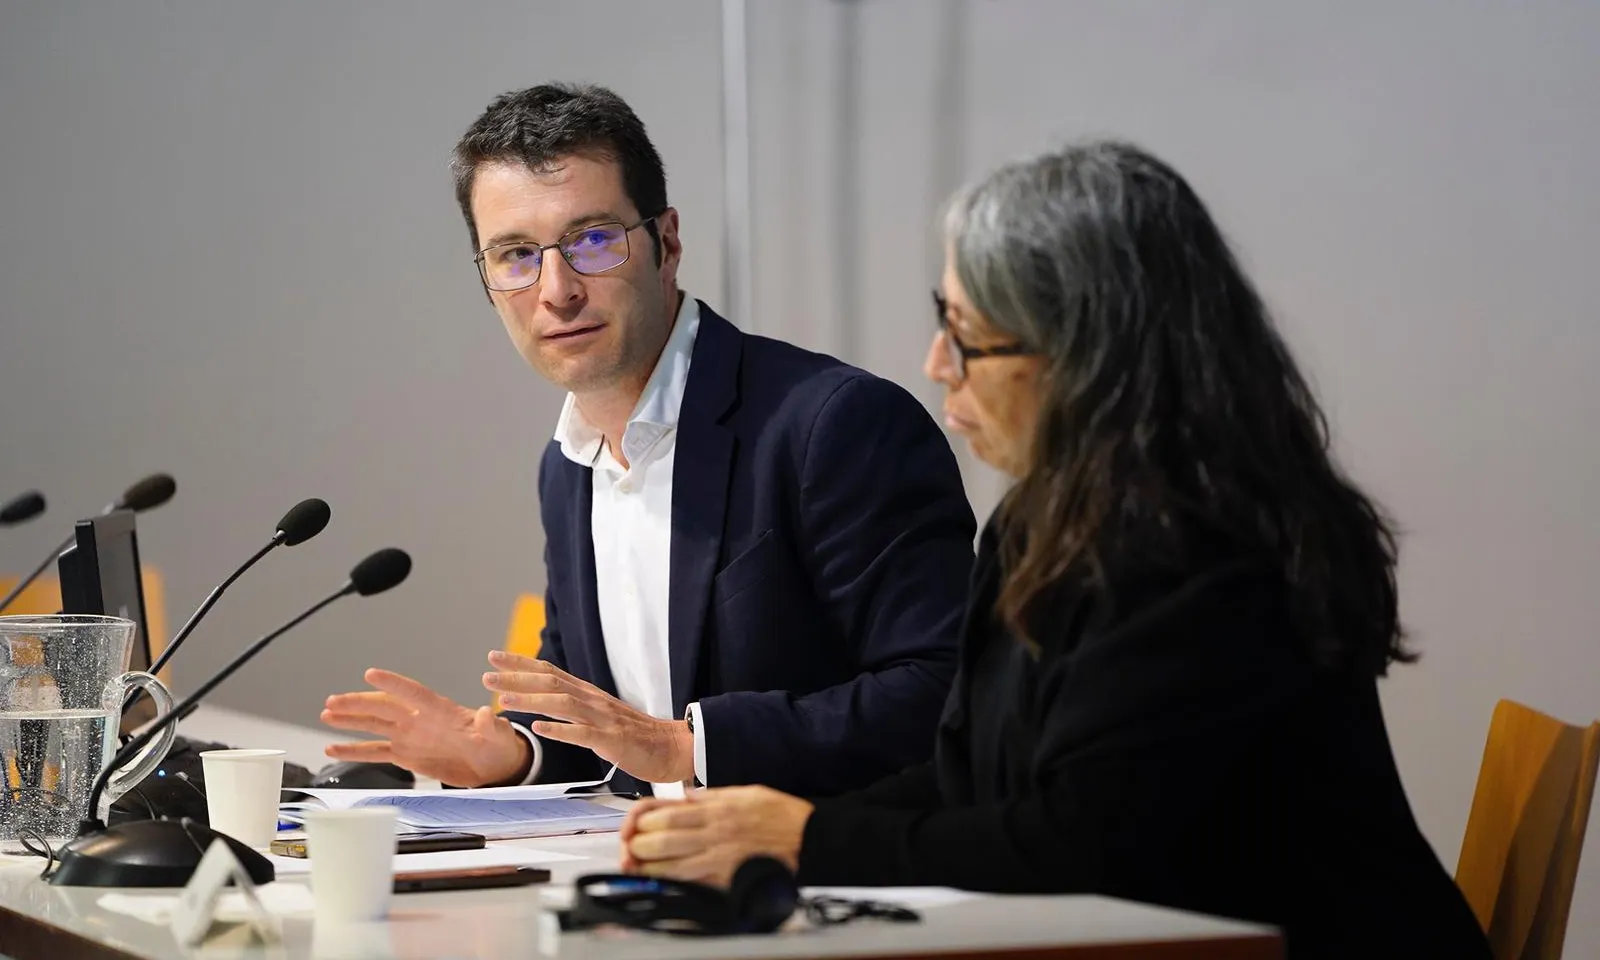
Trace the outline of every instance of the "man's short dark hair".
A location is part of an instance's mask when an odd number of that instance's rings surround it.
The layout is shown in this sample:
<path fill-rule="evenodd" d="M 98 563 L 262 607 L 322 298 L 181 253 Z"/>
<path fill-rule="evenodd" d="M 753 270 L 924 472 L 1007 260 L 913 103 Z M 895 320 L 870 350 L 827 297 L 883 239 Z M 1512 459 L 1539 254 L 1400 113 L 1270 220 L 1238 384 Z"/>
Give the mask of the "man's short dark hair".
<path fill-rule="evenodd" d="M 603 86 L 550 83 L 504 94 L 494 99 L 456 144 L 451 163 L 457 200 L 467 224 L 475 253 L 480 239 L 470 203 L 475 174 L 482 165 L 492 163 L 520 164 L 534 171 L 549 170 L 566 157 L 577 156 L 614 162 L 619 166 L 625 192 L 641 216 L 652 217 L 667 209 L 665 176 L 662 161 L 639 118 L 624 100 Z M 646 224 L 655 243 L 657 263 L 661 257 L 656 222 Z"/>

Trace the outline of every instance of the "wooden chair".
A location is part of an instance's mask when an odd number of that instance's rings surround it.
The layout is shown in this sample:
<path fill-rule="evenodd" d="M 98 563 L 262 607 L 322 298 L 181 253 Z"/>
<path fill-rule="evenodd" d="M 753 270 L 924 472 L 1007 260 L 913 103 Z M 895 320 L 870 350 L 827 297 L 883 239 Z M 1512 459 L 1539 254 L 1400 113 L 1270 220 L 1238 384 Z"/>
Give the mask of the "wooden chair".
<path fill-rule="evenodd" d="M 1455 878 L 1487 933 L 1497 960 L 1556 960 L 1561 954 L 1600 758 L 1600 721 L 1578 728 L 1514 702 L 1501 699 L 1494 711 Z"/>
<path fill-rule="evenodd" d="M 164 580 L 159 569 L 148 565 L 142 565 L 141 572 L 144 596 L 146 624 L 150 642 L 152 662 L 162 654 L 169 639 L 165 599 Z M 33 583 L 4 611 L 6 615 L 49 614 L 61 610 L 60 581 L 50 577 L 41 577 Z M 2 576 L 0 580 L 0 596 L 8 594 L 18 581 L 17 576 Z M 158 676 L 165 684 L 171 685 L 171 664 L 163 667 Z"/>
<path fill-rule="evenodd" d="M 514 603 L 504 648 L 508 652 L 529 657 L 537 657 L 542 641 L 542 632 L 546 621 L 544 604 L 541 597 L 531 594 L 519 594 Z M 492 699 L 495 709 L 500 709 L 499 695 L 495 694 Z"/>

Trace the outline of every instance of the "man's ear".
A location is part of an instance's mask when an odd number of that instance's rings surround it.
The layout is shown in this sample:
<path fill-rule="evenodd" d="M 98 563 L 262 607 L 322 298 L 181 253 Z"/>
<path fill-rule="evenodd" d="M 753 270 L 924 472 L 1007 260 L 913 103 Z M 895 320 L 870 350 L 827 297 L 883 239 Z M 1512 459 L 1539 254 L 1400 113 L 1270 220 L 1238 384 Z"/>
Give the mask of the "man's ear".
<path fill-rule="evenodd" d="M 669 207 L 654 220 L 657 226 L 656 249 L 658 260 L 658 268 L 664 271 L 663 278 L 676 282 L 676 272 L 682 256 L 682 248 L 679 230 L 679 213 L 675 208 Z"/>

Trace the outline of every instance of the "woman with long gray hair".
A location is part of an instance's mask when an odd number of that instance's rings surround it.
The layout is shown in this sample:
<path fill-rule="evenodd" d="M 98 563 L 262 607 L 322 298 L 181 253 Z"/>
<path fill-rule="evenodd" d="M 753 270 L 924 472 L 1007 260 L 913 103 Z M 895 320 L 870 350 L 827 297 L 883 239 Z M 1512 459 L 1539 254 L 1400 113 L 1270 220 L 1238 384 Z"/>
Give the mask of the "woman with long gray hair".
<path fill-rule="evenodd" d="M 1376 684 L 1392 664 L 1412 661 L 1397 614 L 1395 539 L 1382 511 L 1332 462 L 1325 419 L 1260 300 L 1201 201 L 1173 168 L 1128 144 L 1097 141 L 1001 168 L 956 198 L 947 217 L 947 266 L 935 297 L 938 325 L 924 370 L 945 388 L 944 420 L 984 460 L 1016 478 L 981 538 L 958 674 L 937 735 L 936 759 L 853 795 L 813 802 L 760 787 L 729 787 L 635 805 L 623 830 L 625 869 L 723 884 L 747 857 L 764 853 L 788 863 L 808 885 L 944 885 L 990 892 L 1090 892 L 1274 924 L 1285 930 L 1290 956 L 1488 957 L 1483 931 L 1411 816 L 1388 742 Z"/>

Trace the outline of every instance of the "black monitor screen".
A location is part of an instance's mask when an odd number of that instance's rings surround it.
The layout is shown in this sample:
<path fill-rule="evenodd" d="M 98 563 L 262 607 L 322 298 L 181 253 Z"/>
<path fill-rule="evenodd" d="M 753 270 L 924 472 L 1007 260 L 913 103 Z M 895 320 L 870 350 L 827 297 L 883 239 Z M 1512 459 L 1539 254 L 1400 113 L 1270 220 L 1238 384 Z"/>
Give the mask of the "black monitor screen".
<path fill-rule="evenodd" d="M 93 614 L 122 617 L 133 621 L 137 627 L 127 670 L 148 671 L 151 660 L 134 515 L 132 511 L 120 510 L 76 523 L 76 544 L 61 555 L 58 565 L 64 613 Z M 121 732 L 128 733 L 155 717 L 154 702 L 148 697 L 141 698 L 122 718 Z"/>

